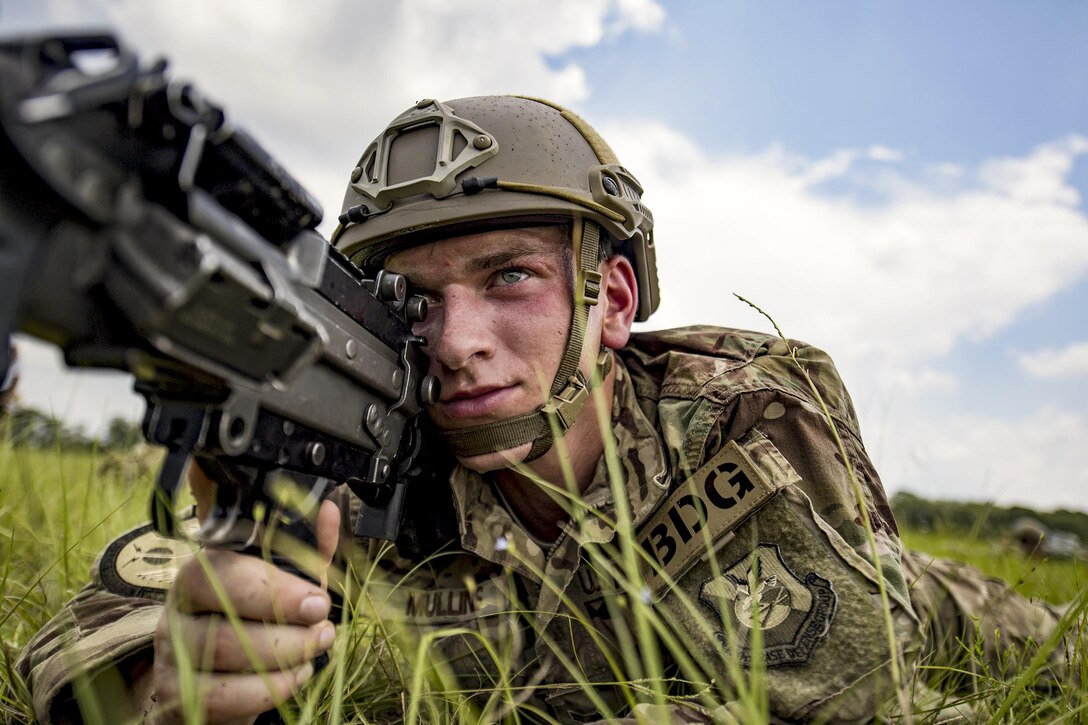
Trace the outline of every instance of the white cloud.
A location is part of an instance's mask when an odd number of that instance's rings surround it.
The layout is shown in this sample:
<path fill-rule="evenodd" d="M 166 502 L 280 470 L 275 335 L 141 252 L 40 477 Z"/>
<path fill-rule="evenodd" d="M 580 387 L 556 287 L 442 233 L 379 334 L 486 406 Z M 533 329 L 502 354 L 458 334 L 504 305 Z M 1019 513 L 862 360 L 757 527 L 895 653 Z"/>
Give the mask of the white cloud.
<path fill-rule="evenodd" d="M 947 178 L 954 179 L 961 178 L 964 174 L 964 169 L 961 165 L 950 162 L 941 162 L 930 166 L 929 171 L 938 176 L 942 176 Z"/>
<path fill-rule="evenodd" d="M 629 28 L 644 31 L 655 31 L 660 29 L 665 19 L 665 11 L 655 0 L 616 0 L 615 5 L 619 20 L 616 24 L 616 29 L 622 31 Z"/>
<path fill-rule="evenodd" d="M 1064 181 L 1076 156 L 1088 153 L 1088 138 L 1081 136 L 1072 136 L 1062 141 L 1038 147 L 1030 158 L 1003 158 L 990 161 L 981 168 L 979 178 L 985 186 L 1011 199 L 1025 203 L 1078 205 L 1080 198 L 1078 192 Z"/>
<path fill-rule="evenodd" d="M 878 145 L 872 145 L 867 150 L 867 155 L 869 159 L 876 161 L 892 163 L 898 162 L 903 160 L 904 156 L 901 151 L 886 146 Z"/>
<path fill-rule="evenodd" d="M 932 190 L 924 177 L 916 179 L 896 171 L 881 203 L 859 203 L 846 194 L 839 196 L 811 189 L 814 180 L 848 176 L 859 153 L 841 149 L 824 158 L 806 159 L 775 148 L 753 156 L 714 156 L 674 130 L 657 123 L 625 121 L 606 125 L 603 132 L 647 189 L 646 202 L 655 214 L 663 304 L 653 327 L 703 322 L 769 327 L 727 293 L 737 291 L 772 313 L 788 335 L 818 341 L 844 362 L 880 375 L 913 370 L 949 352 L 959 341 L 984 339 L 1006 326 L 1028 306 L 1044 300 L 1088 274 L 1088 217 L 1068 203 L 1074 191 L 1067 178 L 1074 159 L 1088 151 L 1088 139 L 1078 136 L 1041 146 L 1018 158 L 987 163 L 952 189 Z M 1033 191 L 1025 193 L 1020 182 L 996 183 L 993 168 L 1013 168 Z"/>
<path fill-rule="evenodd" d="M 1016 359 L 1019 366 L 1032 377 L 1047 379 L 1062 378 L 1088 377 L 1088 342 L 1076 342 L 1061 348 L 1045 348 L 1029 353 L 1017 353 Z"/>
<path fill-rule="evenodd" d="M 797 180 L 804 186 L 813 186 L 832 179 L 839 178 L 847 173 L 859 157 L 859 153 L 852 149 L 839 149 L 825 157 L 809 163 L 802 160 L 792 160 L 801 167 Z"/>
<path fill-rule="evenodd" d="M 915 369 L 904 369 L 896 371 L 884 378 L 885 384 L 891 389 L 895 395 L 904 394 L 911 397 L 924 392 L 947 392 L 957 390 L 959 383 L 956 377 L 947 372 L 927 367 L 923 367 Z"/>
<path fill-rule="evenodd" d="M 885 482 L 895 480 L 897 486 L 931 498 L 989 500 L 1002 505 L 1019 504 L 1039 508 L 1069 507 L 1085 508 L 1084 491 L 1088 491 L 1088 448 L 1082 444 L 1088 439 L 1088 423 L 1083 415 L 1055 407 L 1044 407 L 1014 420 L 974 415 L 959 415 L 928 421 L 926 426 L 913 428 L 914 435 L 908 442 L 913 455 L 881 467 Z"/>

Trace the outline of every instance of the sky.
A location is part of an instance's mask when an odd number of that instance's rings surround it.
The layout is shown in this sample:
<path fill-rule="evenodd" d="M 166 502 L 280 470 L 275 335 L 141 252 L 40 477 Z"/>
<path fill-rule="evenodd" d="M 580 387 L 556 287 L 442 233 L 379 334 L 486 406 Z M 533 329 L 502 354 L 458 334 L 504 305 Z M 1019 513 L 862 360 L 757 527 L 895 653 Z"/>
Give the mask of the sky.
<path fill-rule="evenodd" d="M 330 234 L 349 175 L 363 149 L 396 114 L 423 98 L 512 92 L 549 98 L 571 107 L 597 127 L 646 189 L 644 200 L 654 213 L 663 305 L 642 330 L 705 323 L 770 331 L 772 325 L 733 295 L 747 297 L 771 314 L 786 335 L 821 347 L 833 356 L 858 409 L 866 445 L 889 491 L 907 490 L 929 497 L 1088 510 L 1088 62 L 1088 4 L 1059 0 L 1035 2 L 667 2 L 663 0 L 316 0 L 312 2 L 216 0 L 152 3 L 141 0 L 0 0 L 0 33 L 90 26 L 111 28 L 146 57 L 170 57 L 175 77 L 189 78 L 255 136 L 323 202 Z M 98 431 L 114 414 L 137 418 L 143 406 L 122 375 L 63 373 L 55 350 L 24 340 L 22 401 Z"/>

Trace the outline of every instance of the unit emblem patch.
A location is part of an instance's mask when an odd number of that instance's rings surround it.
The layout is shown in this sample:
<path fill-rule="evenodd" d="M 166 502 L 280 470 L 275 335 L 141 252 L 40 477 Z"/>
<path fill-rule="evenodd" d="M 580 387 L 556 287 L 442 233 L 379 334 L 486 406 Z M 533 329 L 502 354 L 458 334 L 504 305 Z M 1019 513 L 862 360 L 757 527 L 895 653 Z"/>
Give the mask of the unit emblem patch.
<path fill-rule="evenodd" d="M 750 644 L 754 629 L 760 629 L 763 642 L 764 661 L 768 667 L 806 663 L 817 645 L 827 634 L 836 609 L 836 595 L 829 581 L 812 571 L 801 580 L 785 563 L 776 544 L 760 544 L 755 550 L 730 566 L 719 576 L 704 582 L 699 593 L 699 600 L 716 613 L 725 626 L 732 628 L 743 665 L 749 665 L 751 658 Z M 723 630 L 716 633 L 721 643 L 728 647 L 729 638 Z"/>
<path fill-rule="evenodd" d="M 200 525 L 194 513 L 178 521 L 180 532 L 189 539 L 166 538 L 158 534 L 150 524 L 133 529 L 112 542 L 102 554 L 97 566 L 99 576 L 106 589 L 114 593 L 129 596 L 162 599 L 170 588 L 179 569 L 199 547 L 192 539 Z"/>

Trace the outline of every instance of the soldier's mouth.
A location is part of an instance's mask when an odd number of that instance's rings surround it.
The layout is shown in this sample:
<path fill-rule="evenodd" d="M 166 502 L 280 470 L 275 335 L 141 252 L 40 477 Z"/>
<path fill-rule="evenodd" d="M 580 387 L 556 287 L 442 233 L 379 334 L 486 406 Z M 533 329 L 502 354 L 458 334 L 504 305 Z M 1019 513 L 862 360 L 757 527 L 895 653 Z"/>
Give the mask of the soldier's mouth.
<path fill-rule="evenodd" d="M 478 387 L 456 391 L 447 398 L 440 402 L 439 406 L 444 414 L 451 419 L 459 419 L 483 417 L 495 414 L 505 405 L 512 401 L 516 393 L 517 385 L 509 386 L 494 386 Z"/>

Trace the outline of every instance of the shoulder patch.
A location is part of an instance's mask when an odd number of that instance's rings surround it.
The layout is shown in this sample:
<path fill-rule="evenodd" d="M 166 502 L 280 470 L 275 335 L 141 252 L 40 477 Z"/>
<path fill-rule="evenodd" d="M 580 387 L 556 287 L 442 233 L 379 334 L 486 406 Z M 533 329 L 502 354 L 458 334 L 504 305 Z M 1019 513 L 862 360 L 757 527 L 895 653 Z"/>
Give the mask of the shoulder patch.
<path fill-rule="evenodd" d="M 96 567 L 99 580 L 108 591 L 124 596 L 162 599 L 174 581 L 178 570 L 198 549 L 198 544 L 192 539 L 200 525 L 193 510 L 178 520 L 180 531 L 189 538 L 185 539 L 164 537 L 157 533 L 150 523 L 133 529 L 122 535 L 109 544 L 100 557 Z"/>
<path fill-rule="evenodd" d="M 698 598 L 717 615 L 717 622 L 730 621 L 743 666 L 751 666 L 753 629 L 761 629 L 764 661 L 768 667 L 808 663 L 814 649 L 827 634 L 836 611 L 837 596 L 830 581 L 813 572 L 808 572 L 802 579 L 787 566 L 777 545 L 761 543 L 749 554 L 727 567 L 722 574 L 703 583 Z M 721 630 L 714 634 L 724 646 L 730 647 L 730 638 Z"/>
<path fill-rule="evenodd" d="M 699 559 L 720 546 L 733 529 L 764 504 L 781 488 L 799 481 L 800 477 L 766 436 L 754 429 L 738 441 L 730 441 L 686 481 L 678 486 L 639 531 L 638 540 L 648 556 L 644 563 L 644 578 L 654 598 L 659 598 L 672 582 L 676 581 Z"/>

